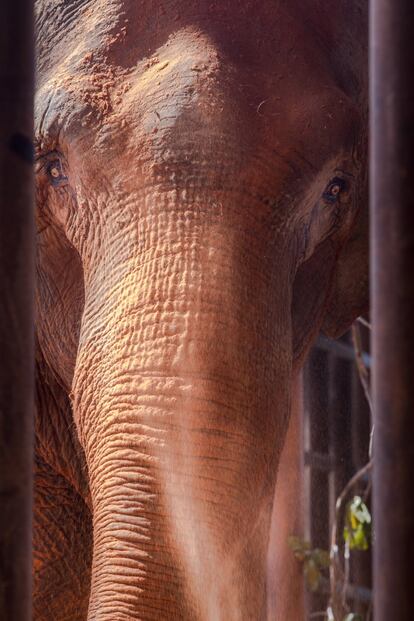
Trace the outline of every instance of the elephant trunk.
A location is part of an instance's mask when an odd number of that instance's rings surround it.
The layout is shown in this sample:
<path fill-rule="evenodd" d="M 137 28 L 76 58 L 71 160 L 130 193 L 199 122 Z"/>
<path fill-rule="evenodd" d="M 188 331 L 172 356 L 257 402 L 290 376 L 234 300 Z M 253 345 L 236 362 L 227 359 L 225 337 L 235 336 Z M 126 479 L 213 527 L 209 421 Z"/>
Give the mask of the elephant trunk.
<path fill-rule="evenodd" d="M 94 520 L 94 552 L 89 620 L 176 619 L 264 619 L 266 549 L 278 458 L 285 431 L 289 406 L 291 351 L 289 283 L 280 280 L 287 272 L 268 232 L 260 224 L 260 207 L 256 221 L 245 222 L 246 212 L 240 200 L 224 208 L 211 201 L 205 205 L 178 206 L 172 213 L 154 206 L 146 234 L 137 233 L 136 224 L 109 237 L 103 256 L 85 274 L 85 309 L 73 388 L 75 418 L 88 463 Z"/>

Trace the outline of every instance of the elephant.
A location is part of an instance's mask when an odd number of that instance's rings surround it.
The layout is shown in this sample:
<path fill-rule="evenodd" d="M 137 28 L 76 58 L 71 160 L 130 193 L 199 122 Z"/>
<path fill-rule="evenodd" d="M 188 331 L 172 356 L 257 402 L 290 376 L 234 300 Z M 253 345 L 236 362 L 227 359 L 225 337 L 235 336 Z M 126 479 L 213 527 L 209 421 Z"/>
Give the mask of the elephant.
<path fill-rule="evenodd" d="M 36 251 L 35 328 L 36 335 L 34 573 L 34 617 L 36 621 L 265 620 L 268 616 L 266 601 L 266 557 L 279 461 L 289 420 L 292 379 L 320 331 L 337 338 L 367 306 L 367 2 L 360 0 L 91 0 L 36 0 L 37 81 L 35 109 Z"/>

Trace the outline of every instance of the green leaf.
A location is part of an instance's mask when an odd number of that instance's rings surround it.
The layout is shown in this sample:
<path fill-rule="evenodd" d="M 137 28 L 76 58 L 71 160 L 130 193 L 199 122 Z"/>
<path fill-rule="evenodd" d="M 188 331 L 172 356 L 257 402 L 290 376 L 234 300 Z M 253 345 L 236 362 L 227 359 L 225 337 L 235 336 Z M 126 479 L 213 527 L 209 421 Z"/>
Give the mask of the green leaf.
<path fill-rule="evenodd" d="M 304 566 L 304 573 L 307 584 L 311 591 L 313 592 L 317 591 L 320 583 L 321 578 L 321 574 L 320 570 L 315 562 L 312 557 L 305 561 Z"/>
<path fill-rule="evenodd" d="M 288 543 L 294 554 L 296 559 L 302 562 L 309 556 L 311 547 L 310 543 L 296 536 L 292 536 L 288 538 Z"/>
<path fill-rule="evenodd" d="M 330 557 L 328 551 L 318 548 L 312 549 L 311 544 L 307 541 L 295 536 L 291 536 L 288 540 L 289 545 L 293 552 L 296 559 L 303 563 L 303 567 L 305 579 L 308 586 L 311 591 L 316 591 L 319 587 L 322 575 L 322 570 L 325 570 L 330 564 Z"/>
<path fill-rule="evenodd" d="M 288 541 L 289 545 L 294 552 L 299 551 L 306 551 L 311 549 L 311 544 L 307 541 L 297 536 L 289 536 Z"/>
<path fill-rule="evenodd" d="M 350 549 L 359 550 L 368 550 L 371 537 L 371 515 L 367 506 L 359 496 L 355 496 L 348 504 L 346 509 L 344 530 L 343 534 L 344 540 L 349 545 Z"/>
<path fill-rule="evenodd" d="M 312 551 L 312 556 L 315 561 L 320 568 L 326 568 L 330 566 L 330 557 L 329 553 L 325 550 L 318 548 L 317 548 Z"/>

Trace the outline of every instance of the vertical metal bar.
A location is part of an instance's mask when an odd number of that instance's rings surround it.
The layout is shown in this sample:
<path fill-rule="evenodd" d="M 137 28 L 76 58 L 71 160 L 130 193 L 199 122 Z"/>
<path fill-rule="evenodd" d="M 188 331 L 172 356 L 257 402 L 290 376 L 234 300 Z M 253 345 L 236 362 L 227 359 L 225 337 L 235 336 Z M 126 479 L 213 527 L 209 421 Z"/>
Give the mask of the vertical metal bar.
<path fill-rule="evenodd" d="M 351 440 L 352 406 L 350 395 L 350 381 L 353 362 L 347 360 L 332 352 L 329 362 L 329 369 L 327 378 L 329 401 L 328 409 L 329 425 L 329 450 L 334 465 L 331 480 L 331 517 L 335 511 L 336 500 L 353 474 L 351 456 Z M 341 342 L 345 344 L 344 338 Z"/>
<path fill-rule="evenodd" d="M 33 354 L 33 257 L 34 253 L 32 167 L 33 87 L 34 46 L 33 41 L 33 0 L 0 0 L 0 271 L 0 586 L 0 619 L 7 621 L 29 621 L 31 614 L 31 523 L 32 504 L 33 384 L 34 367 Z"/>
<path fill-rule="evenodd" d="M 371 158 L 371 212 L 373 347 L 373 393 L 376 427 L 374 445 L 374 510 L 375 528 L 374 565 L 374 613 L 376 621 L 410 621 L 414 613 L 413 565 L 414 551 L 414 79 L 414 3 L 410 0 L 372 0 L 370 33 L 371 41 Z"/>
<path fill-rule="evenodd" d="M 307 431 L 305 442 L 305 448 L 310 455 L 316 454 L 325 456 L 329 459 L 329 432 L 327 379 L 328 375 L 330 353 L 314 348 L 310 353 L 304 372 L 304 402 Z M 307 486 L 307 502 L 306 510 L 308 522 L 305 526 L 305 534 L 314 547 L 329 549 L 329 531 L 327 527 L 329 520 L 329 482 L 331 475 L 329 469 L 315 468 L 311 461 L 306 468 L 305 479 Z M 306 593 L 306 607 L 309 613 L 317 612 L 326 608 L 328 599 L 325 593 Z"/>
<path fill-rule="evenodd" d="M 352 413 L 351 415 L 352 423 L 351 427 L 352 455 L 352 464 L 353 472 L 357 472 L 369 462 L 369 449 L 371 429 L 371 415 L 370 410 L 359 376 L 356 364 L 353 364 L 350 392 L 351 392 Z M 351 578 L 352 584 L 371 589 L 372 587 L 372 559 L 370 553 L 362 552 L 354 552 L 351 556 Z M 361 327 L 362 346 L 364 352 L 370 352 L 370 336 L 367 328 Z M 356 600 L 352 608 L 354 612 L 362 615 L 366 612 L 367 607 L 362 600 Z M 353 493 L 361 493 L 361 489 L 356 488 Z M 365 490 L 365 483 L 361 488 Z"/>

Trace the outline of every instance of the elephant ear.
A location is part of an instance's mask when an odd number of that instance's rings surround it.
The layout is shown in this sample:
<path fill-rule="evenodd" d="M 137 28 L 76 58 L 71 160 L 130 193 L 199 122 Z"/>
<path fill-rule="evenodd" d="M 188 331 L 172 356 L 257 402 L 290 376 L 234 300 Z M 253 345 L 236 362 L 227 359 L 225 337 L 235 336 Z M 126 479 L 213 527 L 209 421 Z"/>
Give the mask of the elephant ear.
<path fill-rule="evenodd" d="M 359 214 L 350 237 L 341 250 L 337 260 L 331 287 L 321 328 L 326 335 L 332 338 L 337 338 L 343 334 L 357 317 L 368 310 L 369 296 L 369 274 L 368 209 L 364 207 Z"/>
<path fill-rule="evenodd" d="M 310 258 L 298 270 L 293 287 L 292 312 L 293 353 L 297 364 L 301 363 L 320 329 L 335 339 L 345 332 L 354 319 L 368 309 L 368 216 L 365 171 L 361 176 L 361 188 L 357 202 L 361 207 L 347 241 L 338 248 L 334 240 L 327 240 L 321 244 Z M 300 0 L 291 4 L 298 12 L 298 20 L 302 14 L 307 14 L 323 48 L 329 51 L 329 62 L 338 86 L 360 108 L 363 115 L 367 114 L 368 32 L 368 0 L 337 0 L 330 2 L 323 0 Z M 366 137 L 362 135 L 359 159 L 366 162 Z"/>
<path fill-rule="evenodd" d="M 339 248 L 335 240 L 328 238 L 319 245 L 311 257 L 298 268 L 293 287 L 292 315 L 293 348 L 295 363 L 299 365 L 303 362 L 307 352 L 318 334 L 321 330 L 331 338 L 337 338 L 345 332 L 356 318 L 368 309 L 369 270 L 368 265 L 368 209 L 362 209 L 358 215 L 348 238 Z"/>
<path fill-rule="evenodd" d="M 367 114 L 368 42 L 368 0 L 337 0 L 330 2 L 323 0 L 303 0 L 310 3 L 312 20 L 321 40 L 330 51 L 330 61 L 340 88 L 358 105 L 363 115 Z M 337 256 L 329 287 L 329 295 L 325 302 L 321 328 L 324 333 L 333 338 L 337 338 L 345 332 L 356 317 L 368 310 L 369 288 L 368 204 L 366 171 L 365 166 L 361 176 L 358 204 L 361 206 L 348 239 Z M 367 140 L 364 134 L 359 147 L 359 159 L 364 163 L 367 159 Z M 368 121 L 364 116 L 364 127 Z"/>

